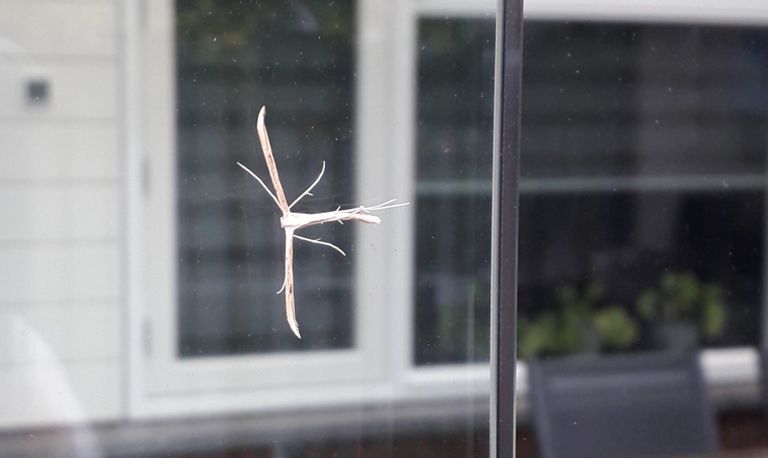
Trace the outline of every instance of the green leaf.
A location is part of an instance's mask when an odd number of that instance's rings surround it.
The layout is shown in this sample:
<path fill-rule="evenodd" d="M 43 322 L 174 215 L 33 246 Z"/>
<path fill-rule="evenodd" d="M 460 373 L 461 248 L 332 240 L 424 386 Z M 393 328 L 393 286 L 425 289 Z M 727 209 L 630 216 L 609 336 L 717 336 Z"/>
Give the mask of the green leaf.
<path fill-rule="evenodd" d="M 627 311 L 618 306 L 612 306 L 601 311 L 595 315 L 594 321 L 600 342 L 604 347 L 616 349 L 623 349 L 632 345 L 636 340 L 638 336 L 638 327 Z"/>

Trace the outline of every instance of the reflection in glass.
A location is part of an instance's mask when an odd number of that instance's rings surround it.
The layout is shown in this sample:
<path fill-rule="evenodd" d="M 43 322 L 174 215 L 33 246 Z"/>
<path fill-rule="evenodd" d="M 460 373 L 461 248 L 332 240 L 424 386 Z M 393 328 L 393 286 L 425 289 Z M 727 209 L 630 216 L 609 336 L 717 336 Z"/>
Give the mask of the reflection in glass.
<path fill-rule="evenodd" d="M 763 288 L 766 131 L 768 124 L 768 32 L 759 29 L 678 25 L 527 22 L 525 31 L 519 279 L 520 353 L 523 357 L 560 355 L 571 353 L 758 344 Z M 414 355 L 418 364 L 471 361 L 488 357 L 470 343 L 479 328 L 487 327 L 486 298 L 471 293 L 473 286 L 487 279 L 487 210 L 490 200 L 491 102 L 484 96 L 492 85 L 493 21 L 476 19 L 430 20 L 420 22 L 419 83 L 417 277 Z M 459 229 L 454 233 L 433 232 L 434 220 Z"/>
<path fill-rule="evenodd" d="M 491 140 L 493 96 L 494 31 L 492 21 L 456 21 L 422 20 L 420 24 L 419 52 L 416 208 L 416 251 L 415 341 L 414 356 L 417 364 L 427 364 L 472 361 L 487 361 L 489 353 L 490 223 Z"/>
<path fill-rule="evenodd" d="M 203 1 L 177 1 L 176 8 L 178 156 L 178 352 L 184 357 L 307 349 L 345 348 L 353 345 L 353 326 L 351 260 L 328 250 L 296 243 L 296 297 L 303 338 L 298 341 L 286 326 L 282 298 L 275 295 L 282 282 L 282 232 L 278 226 L 276 207 L 259 185 L 234 164 L 240 160 L 265 179 L 268 175 L 254 130 L 258 108 L 267 105 L 269 132 L 287 194 L 298 193 L 314 180 L 323 160 L 327 163 L 326 173 L 315 193 L 323 198 L 301 202 L 305 211 L 317 211 L 353 199 L 351 137 L 354 12 L 350 0 L 325 3 L 238 2 L 214 3 Z M 322 226 L 307 230 L 305 235 L 349 248 L 350 228 Z"/>
<path fill-rule="evenodd" d="M 768 93 L 768 33 L 761 30 L 694 26 L 560 24 L 534 23 L 527 28 L 524 84 L 520 278 L 521 356 L 541 356 L 582 352 L 750 345 L 758 343 L 763 263 L 765 154 L 768 113 L 763 101 Z"/>

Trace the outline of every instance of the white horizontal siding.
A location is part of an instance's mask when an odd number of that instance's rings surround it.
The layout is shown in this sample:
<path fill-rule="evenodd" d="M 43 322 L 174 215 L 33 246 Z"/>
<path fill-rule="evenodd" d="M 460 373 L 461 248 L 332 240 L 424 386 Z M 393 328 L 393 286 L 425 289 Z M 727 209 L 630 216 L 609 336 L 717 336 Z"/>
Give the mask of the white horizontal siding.
<path fill-rule="evenodd" d="M 41 58 L 30 61 L 4 60 L 0 59 L 0 93 L 4 94 L 3 102 L 0 106 L 0 123 L 27 120 L 42 122 L 56 120 L 60 122 L 87 121 L 94 122 L 114 120 L 117 114 L 117 69 L 114 61 L 96 61 L 70 62 Z M 27 83 L 32 80 L 43 80 L 48 82 L 49 90 L 49 99 L 46 103 L 30 104 L 27 99 Z"/>
<path fill-rule="evenodd" d="M 11 53 L 30 55 L 60 55 L 89 57 L 114 55 L 116 47 L 115 20 L 115 5 L 110 1 L 96 0 L 75 2 L 55 0 L 41 1 L 17 0 L 0 0 L 0 55 Z"/>
<path fill-rule="evenodd" d="M 0 180 L 74 180 L 117 179 L 119 164 L 117 127 L 112 123 L 44 123 L 31 121 L 25 122 L 0 122 Z"/>
<path fill-rule="evenodd" d="M 49 302 L 57 303 L 78 301 L 115 300 L 120 296 L 119 277 L 119 250 L 116 242 L 77 242 L 75 243 L 20 243 L 6 244 L 0 243 L 0 303 Z M 89 323 L 83 323 L 83 332 L 88 332 Z"/>
<path fill-rule="evenodd" d="M 0 121 L 0 336 L 0 429 L 86 422 L 119 418 L 122 413 L 122 347 L 121 232 L 120 109 L 121 62 L 117 11 L 120 4 L 113 0 L 0 0 Z M 37 103 L 29 101 L 28 84 L 37 80 L 48 82 L 49 98 Z"/>
<path fill-rule="evenodd" d="M 4 367 L 0 373 L 3 381 L 0 393 L 0 428 L 11 428 L 55 424 L 80 423 L 86 420 L 91 421 L 113 419 L 120 408 L 120 393 L 119 388 L 120 366 L 115 362 L 51 363 L 46 363 Z M 39 350 L 45 352 L 44 344 Z"/>
<path fill-rule="evenodd" d="M 3 337 L 0 341 L 0 371 L 8 370 L 8 366 L 33 365 L 60 362 L 106 362 L 116 360 L 120 355 L 119 337 L 120 333 L 120 320 L 118 303 L 104 303 L 84 304 L 78 303 L 38 307 L 20 306 L 0 308 L 0 333 Z M 51 352 L 34 351 L 40 343 L 45 343 L 51 347 Z"/>
<path fill-rule="evenodd" d="M 59 186 L 30 185 L 20 184 L 7 185 L 0 182 L 0 211 L 3 215 L 3 223 L 0 227 L 0 243 L 22 241 L 83 241 L 87 240 L 108 241 L 117 241 L 120 214 L 116 205 L 119 201 L 118 191 L 116 183 L 86 184 Z"/>

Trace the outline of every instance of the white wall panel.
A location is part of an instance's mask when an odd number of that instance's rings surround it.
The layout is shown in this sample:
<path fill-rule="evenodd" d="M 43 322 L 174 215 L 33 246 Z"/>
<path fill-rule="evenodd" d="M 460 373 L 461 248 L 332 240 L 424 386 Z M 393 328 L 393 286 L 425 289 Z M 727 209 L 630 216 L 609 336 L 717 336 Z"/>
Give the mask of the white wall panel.
<path fill-rule="evenodd" d="M 114 120 L 117 113 L 117 68 L 113 61 L 71 62 L 46 59 L 35 59 L 29 62 L 22 62 L 14 60 L 4 60 L 0 56 L 0 91 L 3 95 L 3 102 L 0 106 L 0 124 L 21 120 L 30 120 L 41 122 L 56 120 L 71 122 L 78 120 Z M 29 103 L 27 95 L 27 86 L 30 81 L 47 81 L 49 94 L 47 102 Z"/>
<path fill-rule="evenodd" d="M 87 123 L 83 124 L 67 123 L 59 124 L 17 121 L 19 122 L 0 122 L 0 180 L 68 180 L 117 179 L 119 158 L 117 129 L 115 125 L 110 123 Z"/>
<path fill-rule="evenodd" d="M 76 301 L 115 300 L 120 294 L 119 280 L 120 254 L 117 244 L 113 242 L 105 243 L 0 243 L 0 303 L 39 302 L 64 303 Z"/>
<path fill-rule="evenodd" d="M 58 241 L 95 239 L 100 241 L 109 240 L 115 241 L 119 235 L 118 229 L 119 219 L 119 195 L 116 183 L 106 183 L 47 186 L 43 185 L 7 184 L 0 183 L 0 212 L 3 216 L 3 224 L 0 224 L 0 241 L 31 241 L 35 240 Z"/>
<path fill-rule="evenodd" d="M 0 392 L 0 428 L 32 426 L 37 425 L 80 423 L 86 420 L 104 420 L 114 418 L 118 415 L 120 408 L 119 380 L 120 370 L 117 363 L 75 363 L 63 364 L 46 362 L 24 366 L 10 366 L 2 369 L 3 388 Z M 44 344 L 38 350 L 42 352 L 47 351 Z"/>
<path fill-rule="evenodd" d="M 122 322 L 120 225 L 123 216 L 121 193 L 120 33 L 119 2 L 112 0 L 0 0 L 0 233 L 0 429 L 78 423 L 120 418 L 122 414 Z M 29 96 L 31 82 L 47 83 L 48 96 L 36 101 Z M 89 428 L 76 427 L 77 437 Z"/>
<path fill-rule="evenodd" d="M 78 2 L 55 0 L 40 1 L 30 0 L 0 0 L 0 54 L 15 53 L 26 55 L 52 55 L 92 57 L 114 55 L 116 46 L 115 21 L 115 5 L 110 1 L 91 0 Z"/>
<path fill-rule="evenodd" d="M 0 371 L 7 370 L 9 365 L 13 366 L 59 362 L 103 362 L 119 359 L 120 345 L 120 312 L 117 303 L 106 303 L 89 304 L 67 304 L 63 306 L 48 306 L 42 307 L 28 306 L 0 307 L 0 333 L 3 337 L 0 341 Z M 48 344 L 50 352 L 36 351 L 37 346 L 42 343 Z"/>

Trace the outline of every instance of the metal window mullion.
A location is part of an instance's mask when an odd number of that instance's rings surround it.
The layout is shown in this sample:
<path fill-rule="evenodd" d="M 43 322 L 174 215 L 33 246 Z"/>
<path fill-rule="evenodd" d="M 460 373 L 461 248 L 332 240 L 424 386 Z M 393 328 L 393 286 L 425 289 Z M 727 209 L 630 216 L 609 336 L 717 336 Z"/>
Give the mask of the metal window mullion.
<path fill-rule="evenodd" d="M 490 457 L 512 457 L 515 452 L 515 414 L 517 261 L 519 189 L 519 143 L 522 64 L 522 26 L 523 0 L 499 0 L 497 19 L 494 121 L 493 205 L 492 294 L 491 351 L 492 379 L 491 400 Z"/>

